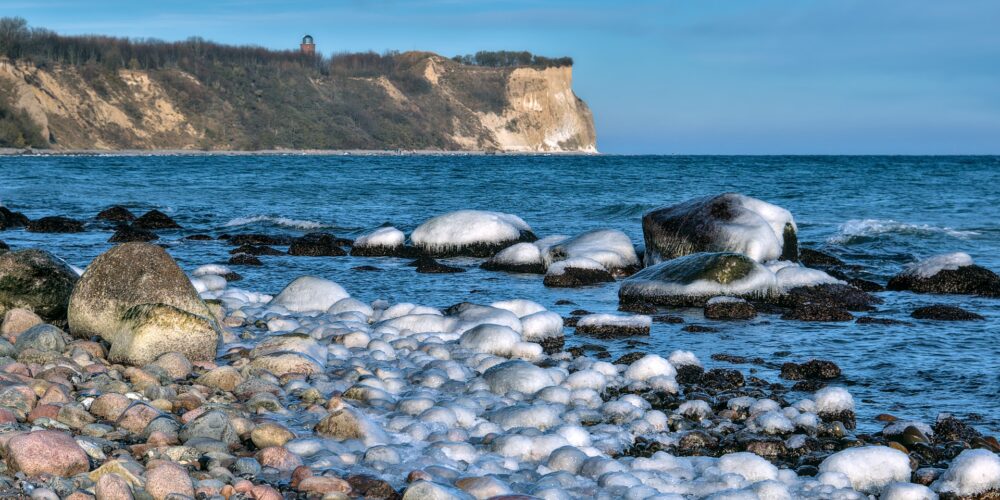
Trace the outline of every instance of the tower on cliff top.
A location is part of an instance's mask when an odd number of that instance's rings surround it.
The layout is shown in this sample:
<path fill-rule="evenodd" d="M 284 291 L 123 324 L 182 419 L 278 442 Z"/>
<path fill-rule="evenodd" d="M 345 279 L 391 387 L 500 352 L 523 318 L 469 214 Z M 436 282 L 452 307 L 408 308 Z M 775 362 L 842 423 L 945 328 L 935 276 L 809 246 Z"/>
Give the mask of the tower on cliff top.
<path fill-rule="evenodd" d="M 312 36 L 308 35 L 305 35 L 302 40 L 300 46 L 300 52 L 306 55 L 310 55 L 310 56 L 315 54 L 315 44 Z"/>

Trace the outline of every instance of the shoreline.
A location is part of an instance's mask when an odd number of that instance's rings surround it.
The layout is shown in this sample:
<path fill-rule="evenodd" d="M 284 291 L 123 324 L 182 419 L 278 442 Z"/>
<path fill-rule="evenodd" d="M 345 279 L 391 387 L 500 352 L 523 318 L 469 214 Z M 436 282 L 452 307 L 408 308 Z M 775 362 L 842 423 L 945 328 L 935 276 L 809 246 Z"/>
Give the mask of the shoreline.
<path fill-rule="evenodd" d="M 355 149 L 334 150 L 316 149 L 288 150 L 283 149 L 273 150 L 199 150 L 177 149 L 156 149 L 152 150 L 134 149 L 109 150 L 97 149 L 34 149 L 0 148 L 0 156 L 51 156 L 55 157 L 68 156 L 190 156 L 194 157 L 203 156 L 597 156 L 603 154 L 599 152 L 579 151 L 554 151 L 550 152 L 463 150 L 377 150 Z"/>

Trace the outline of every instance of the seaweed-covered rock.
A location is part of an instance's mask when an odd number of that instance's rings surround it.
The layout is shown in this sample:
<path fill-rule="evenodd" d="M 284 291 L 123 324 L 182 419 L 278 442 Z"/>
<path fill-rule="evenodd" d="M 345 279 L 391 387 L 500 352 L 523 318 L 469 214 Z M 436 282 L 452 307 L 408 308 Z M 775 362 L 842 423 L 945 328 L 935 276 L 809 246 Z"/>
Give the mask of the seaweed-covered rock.
<path fill-rule="evenodd" d="M 29 222 L 26 228 L 27 231 L 41 233 L 76 233 L 84 231 L 84 226 L 82 222 L 63 216 L 47 216 Z"/>
<path fill-rule="evenodd" d="M 12 211 L 6 207 L 0 206 L 0 230 L 3 230 L 27 226 L 30 221 L 23 213 Z"/>
<path fill-rule="evenodd" d="M 643 215 L 643 232 L 645 243 L 645 264 L 649 265 L 687 255 L 702 252 L 730 252 L 744 254 L 759 262 L 778 259 L 793 261 L 798 260 L 797 228 L 790 212 L 780 207 L 738 193 L 725 193 L 720 195 L 698 198 L 674 205 L 659 208 Z"/>
<path fill-rule="evenodd" d="M 734 253 L 696 253 L 654 264 L 624 280 L 618 293 L 621 305 L 646 304 L 673 306 L 704 306 L 709 299 L 718 296 L 757 298 L 769 297 L 777 293 L 775 274 L 745 255 Z"/>
<path fill-rule="evenodd" d="M 776 298 L 775 302 L 783 307 L 796 308 L 809 304 L 835 309 L 842 309 L 850 311 L 868 311 L 873 310 L 875 305 L 883 303 L 881 299 L 849 285 L 833 283 L 818 284 L 820 285 L 796 287 Z"/>
<path fill-rule="evenodd" d="M 28 249 L 0 254 L 0 314 L 5 314 L 7 310 L 15 308 L 24 308 L 32 311 L 46 321 L 60 321 L 66 318 L 67 308 L 73 288 L 78 278 L 75 272 L 64 262 L 46 251 L 35 249 Z"/>
<path fill-rule="evenodd" d="M 119 205 L 115 205 L 103 210 L 97 214 L 96 219 L 117 222 L 131 222 L 137 219 L 135 215 L 125 207 Z"/>
<path fill-rule="evenodd" d="M 841 375 L 841 370 L 836 364 L 827 360 L 813 359 L 803 363 L 786 362 L 782 365 L 780 377 L 789 380 L 803 380 L 814 379 L 825 380 L 837 378 Z"/>
<path fill-rule="evenodd" d="M 278 250 L 266 245 L 256 245 L 244 244 L 229 251 L 230 254 L 244 254 L 256 256 L 266 255 L 271 256 L 284 255 L 284 252 Z"/>
<path fill-rule="evenodd" d="M 233 255 L 227 262 L 227 263 L 231 265 L 254 266 L 262 266 L 263 264 L 261 260 L 256 256 L 244 253 L 241 253 Z"/>
<path fill-rule="evenodd" d="M 153 209 L 136 219 L 132 224 L 141 229 L 153 230 L 158 229 L 179 229 L 182 227 L 170 217 L 161 211 Z"/>
<path fill-rule="evenodd" d="M 292 240 L 291 244 L 288 251 L 288 255 L 299 256 L 344 256 L 348 253 L 339 246 L 345 242 L 331 234 L 327 233 L 313 232 Z"/>
<path fill-rule="evenodd" d="M 1000 296 L 1000 276 L 988 269 L 974 264 L 969 256 L 963 253 L 955 253 L 936 256 L 914 264 L 890 280 L 886 288 L 890 290 L 932 294 L 957 294 L 995 296 Z"/>
<path fill-rule="evenodd" d="M 911 317 L 922 320 L 957 321 L 965 321 L 984 320 L 985 318 L 978 314 L 967 311 L 959 307 L 940 304 L 936 304 L 918 308 L 911 313 Z"/>
<path fill-rule="evenodd" d="M 471 210 L 460 210 L 431 218 L 416 228 L 411 235 L 412 243 L 423 252 L 433 257 L 467 256 L 476 257 L 490 257 L 502 249 L 519 242 L 534 242 L 537 238 L 532 232 L 530 226 L 517 216 L 505 213 Z"/>
<path fill-rule="evenodd" d="M 782 315 L 782 319 L 787 320 L 792 320 L 816 322 L 842 322 L 851 321 L 854 319 L 851 313 L 845 309 L 839 307 L 822 304 L 806 303 L 798 306 Z"/>
<path fill-rule="evenodd" d="M 103 254 L 95 258 L 77 284 L 69 300 L 69 325 L 71 335 L 80 338 L 99 336 L 113 343 L 115 334 L 120 330 L 122 318 L 126 311 L 139 304 L 166 304 L 203 318 L 213 318 L 212 313 L 201 299 L 190 280 L 163 248 L 147 243 L 126 243 L 114 247 Z"/>
<path fill-rule="evenodd" d="M 234 246 L 249 245 L 287 246 L 292 243 L 293 238 L 285 235 L 272 235 L 253 233 L 248 234 L 228 235 L 221 235 L 219 238 L 227 240 L 229 244 Z"/>

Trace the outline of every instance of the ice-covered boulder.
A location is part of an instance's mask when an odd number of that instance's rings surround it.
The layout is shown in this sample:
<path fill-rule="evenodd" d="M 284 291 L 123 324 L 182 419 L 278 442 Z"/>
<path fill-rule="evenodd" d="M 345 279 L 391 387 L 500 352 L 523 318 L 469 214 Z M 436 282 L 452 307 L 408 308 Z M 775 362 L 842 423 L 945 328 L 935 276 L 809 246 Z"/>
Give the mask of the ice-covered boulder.
<path fill-rule="evenodd" d="M 459 343 L 462 347 L 477 352 L 509 357 L 516 344 L 521 341 L 521 336 L 509 327 L 493 324 L 481 324 L 464 332 L 459 339 Z"/>
<path fill-rule="evenodd" d="M 515 273 L 544 274 L 546 270 L 546 265 L 540 248 L 532 243 L 522 242 L 510 246 L 497 253 L 481 265 L 484 270 L 499 271 Z"/>
<path fill-rule="evenodd" d="M 952 497 L 967 498 L 992 498 L 1000 496 L 1000 456 L 986 449 L 963 450 L 952 462 L 949 467 L 939 479 L 932 484 L 932 488 L 940 494 Z"/>
<path fill-rule="evenodd" d="M 677 306 L 704 306 L 709 299 L 718 296 L 728 296 L 750 298 L 764 298 L 778 293 L 774 273 L 745 255 L 734 253 L 695 253 L 663 262 L 646 268 L 622 282 L 619 293 L 620 302 L 624 305 L 639 305 L 643 304 Z"/>
<path fill-rule="evenodd" d="M 598 263 L 612 275 L 621 276 L 632 274 L 641 266 L 631 239 L 621 231 L 609 229 L 598 229 L 588 231 L 549 247 L 546 256 L 548 261 L 555 262 L 575 258 L 585 258 Z"/>
<path fill-rule="evenodd" d="M 578 319 L 576 326 L 576 331 L 581 334 L 605 338 L 612 338 L 639 335 L 649 335 L 652 321 L 651 317 L 643 315 L 588 314 Z"/>
<path fill-rule="evenodd" d="M 596 261 L 585 257 L 574 257 L 551 264 L 548 268 L 542 283 L 548 287 L 579 287 L 615 281 L 613 275 L 605 269 L 603 265 Z"/>
<path fill-rule="evenodd" d="M 410 237 L 413 244 L 425 253 L 435 257 L 456 256 L 490 257 L 502 249 L 519 242 L 531 242 L 537 239 L 528 224 L 515 215 L 496 212 L 473 210 L 459 210 L 434 217 L 428 220 L 415 229 Z"/>
<path fill-rule="evenodd" d="M 891 279 L 886 287 L 890 290 L 909 291 L 917 293 L 942 294 L 959 294 L 993 296 L 1000 296 L 1000 276 L 990 270 L 975 264 L 970 255 L 959 252 L 934 256 L 912 264 L 899 274 Z"/>
<path fill-rule="evenodd" d="M 338 284 L 332 281 L 312 276 L 301 276 L 290 283 L 276 296 L 272 300 L 269 304 L 281 306 L 290 311 L 297 312 L 310 312 L 325 311 L 342 299 L 349 297 L 348 293 Z"/>
<path fill-rule="evenodd" d="M 391 227 L 381 227 L 356 239 L 351 250 L 350 255 L 371 257 L 380 256 L 401 256 L 404 254 L 405 234 L 397 228 Z"/>
<path fill-rule="evenodd" d="M 794 261 L 798 259 L 797 227 L 790 212 L 782 208 L 760 200 L 736 193 L 725 193 L 718 195 L 693 199 L 674 205 L 659 208 L 645 214 L 643 218 L 643 231 L 645 242 L 645 264 L 649 266 L 663 261 L 699 252 L 731 252 L 744 254 L 759 262 L 780 259 Z"/>
<path fill-rule="evenodd" d="M 495 365 L 484 372 L 483 377 L 493 393 L 503 395 L 511 391 L 516 391 L 526 394 L 532 394 L 544 388 L 555 384 L 550 374 L 544 369 L 522 360 L 512 360 Z"/>
<path fill-rule="evenodd" d="M 910 459 L 908 455 L 896 449 L 884 446 L 865 446 L 846 449 L 829 456 L 820 464 L 819 469 L 820 473 L 833 472 L 838 472 L 846 475 L 854 489 L 869 494 L 878 494 L 888 485 L 895 482 L 908 482 L 911 476 Z"/>

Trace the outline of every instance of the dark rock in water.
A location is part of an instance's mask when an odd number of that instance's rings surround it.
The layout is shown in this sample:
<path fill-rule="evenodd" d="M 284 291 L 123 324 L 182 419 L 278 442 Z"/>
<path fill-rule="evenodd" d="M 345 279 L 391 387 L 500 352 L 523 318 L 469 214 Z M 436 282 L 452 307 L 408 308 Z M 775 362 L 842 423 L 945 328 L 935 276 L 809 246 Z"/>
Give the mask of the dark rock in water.
<path fill-rule="evenodd" d="M 361 266 L 357 266 L 352 268 L 352 270 L 357 271 L 375 272 L 382 271 L 382 269 L 375 266 L 367 265 L 363 265 Z"/>
<path fill-rule="evenodd" d="M 575 326 L 575 330 L 577 334 L 585 335 L 603 339 L 609 339 L 636 336 L 648 336 L 650 332 L 649 326 L 632 325 L 624 324 L 586 324 L 580 325 L 579 320 Z"/>
<path fill-rule="evenodd" d="M 748 358 L 744 356 L 735 355 L 724 353 L 711 354 L 711 359 L 735 364 L 749 364 L 762 365 L 767 364 L 763 358 Z"/>
<path fill-rule="evenodd" d="M 887 285 L 888 290 L 901 291 L 911 291 L 916 293 L 981 295 L 995 297 L 1000 296 L 1000 276 L 988 269 L 974 264 L 953 269 L 944 269 L 929 277 L 921 277 L 914 273 L 906 271 L 892 278 Z"/>
<path fill-rule="evenodd" d="M 666 315 L 657 315 L 652 317 L 653 323 L 674 324 L 684 324 L 684 319 L 680 317 L 676 316 Z"/>
<path fill-rule="evenodd" d="M 913 326 L 913 323 L 893 319 L 889 318 L 883 318 L 868 316 L 865 316 L 857 318 L 856 323 L 859 324 L 867 324 L 890 325 L 896 325 Z"/>
<path fill-rule="evenodd" d="M 845 263 L 838 258 L 829 254 L 808 248 L 802 248 L 799 255 L 800 263 L 807 267 L 818 268 L 839 266 L 843 266 Z"/>
<path fill-rule="evenodd" d="M 602 269 L 579 268 L 573 267 L 566 267 L 561 274 L 546 274 L 543 281 L 544 286 L 549 287 L 571 288 L 592 285 L 614 281 L 613 275 L 606 270 Z"/>
<path fill-rule="evenodd" d="M 707 371 L 702 375 L 700 383 L 704 388 L 716 391 L 724 391 L 736 389 L 743 386 L 745 382 L 743 375 L 739 370 L 719 368 L 715 368 Z"/>
<path fill-rule="evenodd" d="M 815 304 L 807 303 L 799 306 L 785 313 L 781 318 L 785 320 L 792 320 L 818 322 L 843 322 L 853 320 L 853 317 L 849 311 L 841 308 L 824 304 Z"/>
<path fill-rule="evenodd" d="M 701 366 L 693 365 L 682 365 L 675 368 L 677 372 L 676 377 L 677 382 L 684 384 L 696 384 L 700 382 L 705 370 Z"/>
<path fill-rule="evenodd" d="M 757 314 L 756 310 L 753 305 L 746 301 L 741 299 L 730 299 L 728 300 L 711 300 L 705 305 L 704 314 L 705 318 L 716 320 L 746 320 L 753 319 Z"/>
<path fill-rule="evenodd" d="M 792 391 L 815 392 L 827 386 L 827 383 L 822 380 L 814 379 L 807 380 L 801 380 L 797 382 L 792 386 Z"/>
<path fill-rule="evenodd" d="M 184 237 L 183 240 L 198 241 L 211 241 L 215 239 L 210 236 L 205 234 L 193 234 Z"/>
<path fill-rule="evenodd" d="M 576 309 L 572 311 L 571 310 L 570 315 L 577 316 L 582 316 L 590 314 L 592 314 L 593 313 L 589 311 L 584 309 Z"/>
<path fill-rule="evenodd" d="M 285 253 L 266 245 L 253 245 L 245 244 L 230 250 L 229 254 L 245 254 L 257 256 L 266 255 L 271 256 L 284 255 Z"/>
<path fill-rule="evenodd" d="M 880 292 L 885 290 L 885 287 L 884 287 L 878 283 L 860 278 L 850 278 L 846 280 L 848 284 L 865 292 Z"/>
<path fill-rule="evenodd" d="M 287 246 L 291 244 L 293 238 L 283 235 L 269 235 L 253 233 L 249 234 L 227 235 L 220 235 L 219 239 L 223 239 L 227 240 L 229 244 L 234 246 L 251 245 Z"/>
<path fill-rule="evenodd" d="M 229 259 L 228 264 L 233 265 L 260 266 L 264 265 L 261 260 L 255 256 L 247 254 L 236 254 Z"/>
<path fill-rule="evenodd" d="M 575 328 L 579 320 L 579 317 L 572 316 L 567 318 L 563 318 L 563 322 L 565 327 Z"/>
<path fill-rule="evenodd" d="M 133 225 L 139 228 L 151 230 L 160 229 L 178 229 L 182 227 L 170 217 L 161 211 L 153 209 L 146 213 L 134 221 Z"/>
<path fill-rule="evenodd" d="M 737 248 L 727 236 L 725 228 L 740 218 L 740 225 L 746 226 L 750 220 L 759 230 L 774 234 L 767 220 L 748 206 L 753 203 L 765 203 L 736 193 L 726 193 L 694 199 L 678 204 L 659 208 L 643 215 L 643 232 L 645 244 L 645 263 L 649 265 L 699 252 L 741 252 L 743 248 Z M 778 258 L 793 261 L 798 261 L 798 238 L 789 213 L 781 236 L 774 235 L 775 239 L 780 239 L 781 249 L 780 255 L 761 255 L 752 257 L 767 260 Z"/>
<path fill-rule="evenodd" d="M 132 226 L 126 225 L 122 225 L 118 229 L 108 241 L 109 243 L 140 242 L 147 242 L 157 240 L 159 237 L 153 232 Z"/>
<path fill-rule="evenodd" d="M 638 360 L 646 356 L 648 353 L 638 352 L 631 352 L 617 358 L 612 364 L 620 364 L 629 365 Z"/>
<path fill-rule="evenodd" d="M 114 205 L 100 212 L 96 217 L 96 219 L 116 222 L 130 222 L 136 219 L 135 215 L 125 207 L 118 205 Z"/>
<path fill-rule="evenodd" d="M 483 269 L 490 271 L 529 274 L 545 274 L 546 268 L 543 263 L 521 264 L 509 264 L 492 260 L 488 260 L 479 266 Z"/>
<path fill-rule="evenodd" d="M 541 345 L 544 353 L 551 355 L 560 352 L 565 346 L 565 336 L 557 336 L 555 337 L 550 337 L 535 341 L 534 342 Z"/>
<path fill-rule="evenodd" d="M 61 321 L 66 319 L 67 305 L 74 286 L 78 279 L 76 273 L 64 262 L 46 251 L 33 249 L 5 253 L 0 256 L 0 317 L 8 310 L 19 307 L 29 309 L 46 321 Z"/>
<path fill-rule="evenodd" d="M 508 247 L 521 242 L 531 243 L 538 239 L 524 221 L 514 215 L 473 210 L 460 210 L 433 217 L 414 229 L 410 236 L 411 242 L 424 253 L 435 258 L 456 257 L 461 256 L 487 258 Z M 503 234 L 505 239 L 497 239 L 497 234 Z"/>
<path fill-rule="evenodd" d="M 340 239 L 331 234 L 327 233 L 313 232 L 292 240 L 288 252 L 289 255 L 298 256 L 344 256 L 348 253 L 339 246 L 350 240 Z"/>
<path fill-rule="evenodd" d="M 0 206 L 0 230 L 8 229 L 27 226 L 30 221 L 23 213 L 18 212 L 14 212 L 5 207 Z"/>
<path fill-rule="evenodd" d="M 716 328 L 702 325 L 693 324 L 691 325 L 687 325 L 681 329 L 682 331 L 690 333 L 716 333 L 720 331 Z"/>
<path fill-rule="evenodd" d="M 26 230 L 30 232 L 47 233 L 76 233 L 84 231 L 84 227 L 82 222 L 67 217 L 59 216 L 48 216 L 28 222 Z"/>
<path fill-rule="evenodd" d="M 960 321 L 986 320 L 983 316 L 965 310 L 959 307 L 940 304 L 937 304 L 918 308 L 911 313 L 912 318 L 924 320 Z"/>
<path fill-rule="evenodd" d="M 243 279 L 243 276 L 235 272 L 231 271 L 221 276 L 229 282 L 239 281 Z"/>
<path fill-rule="evenodd" d="M 869 311 L 874 309 L 874 305 L 881 304 L 882 300 L 852 286 L 839 284 L 821 284 L 819 285 L 793 288 L 783 295 L 778 297 L 777 304 L 784 307 L 795 308 L 808 304 L 824 306 L 828 308 L 843 309 L 850 311 Z"/>
<path fill-rule="evenodd" d="M 553 304 L 558 306 L 561 305 L 576 305 L 576 303 L 570 300 L 564 299 L 559 299 Z"/>
<path fill-rule="evenodd" d="M 792 362 L 787 362 L 782 365 L 781 370 L 780 377 L 789 380 L 799 380 L 814 379 L 827 380 L 836 378 L 841 375 L 841 370 L 833 361 L 813 359 L 803 363 L 799 364 Z"/>
<path fill-rule="evenodd" d="M 419 273 L 428 273 L 432 274 L 441 273 L 456 273 L 465 272 L 465 269 L 445 265 L 438 262 L 434 259 L 428 256 L 424 255 L 409 263 L 408 266 L 416 267 L 416 271 Z"/>
<path fill-rule="evenodd" d="M 933 437 L 935 442 L 940 443 L 945 443 L 953 441 L 961 441 L 970 442 L 983 435 L 973 427 L 950 415 L 939 419 L 933 426 Z"/>
<path fill-rule="evenodd" d="M 0 254 L 5 253 L 10 250 L 10 247 L 6 243 L 1 240 L 0 241 Z"/>
<path fill-rule="evenodd" d="M 848 429 L 856 429 L 856 415 L 854 411 L 845 409 L 844 410 L 829 412 L 818 412 L 818 416 L 825 422 L 831 423 L 834 422 L 840 422 Z"/>

